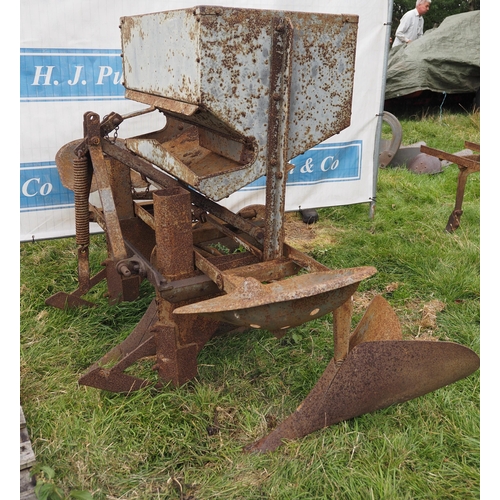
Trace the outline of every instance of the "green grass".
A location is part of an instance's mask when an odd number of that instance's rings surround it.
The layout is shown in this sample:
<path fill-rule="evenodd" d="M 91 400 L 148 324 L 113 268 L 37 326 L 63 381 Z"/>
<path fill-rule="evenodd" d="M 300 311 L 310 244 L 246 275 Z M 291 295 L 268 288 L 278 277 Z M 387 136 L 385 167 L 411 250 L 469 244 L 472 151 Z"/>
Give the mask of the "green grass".
<path fill-rule="evenodd" d="M 76 250 L 72 238 L 21 244 L 21 367 L 20 394 L 38 464 L 53 468 L 57 484 L 68 494 L 73 490 L 89 490 L 95 499 L 248 499 L 361 499 L 479 499 L 479 372 L 450 386 L 411 401 L 350 420 L 287 443 L 269 455 L 247 455 L 241 450 L 293 411 L 319 378 L 333 354 L 331 318 L 327 316 L 297 328 L 279 341 L 265 331 L 252 330 L 243 335 L 215 338 L 200 352 L 198 377 L 180 388 L 146 389 L 126 397 L 78 385 L 77 380 L 86 368 L 124 338 L 140 319 L 153 295 L 152 287 L 144 281 L 139 301 L 108 306 L 103 283 L 86 296 L 99 307 L 62 311 L 45 306 L 44 299 L 56 292 L 76 289 Z M 401 320 L 406 338 L 428 335 L 438 339 L 459 342 L 479 353 L 480 284 L 479 233 L 480 173 L 468 176 L 460 228 L 451 235 L 444 230 L 455 201 L 458 168 L 452 165 L 439 175 L 415 175 L 404 169 L 381 169 L 379 177 L 375 218 L 369 219 L 367 204 L 319 209 L 320 219 L 313 229 L 319 235 L 309 253 L 331 268 L 374 265 L 379 273 L 362 283 L 356 299 L 380 293 L 391 303 Z M 429 146 L 453 152 L 463 149 L 464 140 L 479 142 L 479 114 L 446 114 L 402 119 L 405 145 L 424 139 Z M 106 253 L 103 236 L 92 236 L 92 270 L 97 271 Z M 431 328 L 421 325 L 422 309 L 434 301 L 444 304 Z M 150 376 L 149 362 L 144 361 L 139 369 Z M 362 313 L 362 307 L 355 308 L 357 321 Z M 207 432 L 213 426 L 220 432 Z"/>

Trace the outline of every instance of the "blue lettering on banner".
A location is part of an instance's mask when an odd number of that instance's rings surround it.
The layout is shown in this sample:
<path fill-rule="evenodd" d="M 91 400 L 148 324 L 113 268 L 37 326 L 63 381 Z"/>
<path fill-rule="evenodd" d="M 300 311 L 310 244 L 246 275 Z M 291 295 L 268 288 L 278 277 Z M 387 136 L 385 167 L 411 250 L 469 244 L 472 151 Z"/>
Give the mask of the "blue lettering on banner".
<path fill-rule="evenodd" d="M 93 49 L 21 49 L 20 72 L 20 92 L 21 102 L 40 101 L 70 101 L 113 99 L 124 99 L 122 60 L 120 50 L 105 49 L 101 50 Z"/>
<path fill-rule="evenodd" d="M 357 140 L 346 143 L 322 144 L 314 147 L 290 161 L 294 166 L 288 175 L 287 186 L 313 185 L 318 183 L 350 181 L 359 180 L 361 175 L 362 141 Z M 70 208 L 74 206 L 74 195 L 72 191 L 64 187 L 61 183 L 55 162 L 21 163 L 21 212 L 52 209 Z M 265 175 L 245 187 L 241 190 L 253 190 L 265 188 Z"/>
<path fill-rule="evenodd" d="M 313 185 L 318 183 L 350 181 L 359 180 L 361 176 L 362 154 L 362 140 L 356 140 L 344 143 L 321 144 L 312 148 L 304 153 L 296 157 L 290 161 L 295 167 L 288 173 L 287 186 Z M 261 189 L 265 186 L 266 178 L 263 176 L 250 184 L 243 188 L 243 190 L 250 190 Z"/>
<path fill-rule="evenodd" d="M 38 163 L 22 163 L 20 173 L 20 206 L 21 212 L 26 212 L 42 210 L 70 208 L 74 206 L 74 193 L 62 185 L 55 162 L 40 162 Z"/>

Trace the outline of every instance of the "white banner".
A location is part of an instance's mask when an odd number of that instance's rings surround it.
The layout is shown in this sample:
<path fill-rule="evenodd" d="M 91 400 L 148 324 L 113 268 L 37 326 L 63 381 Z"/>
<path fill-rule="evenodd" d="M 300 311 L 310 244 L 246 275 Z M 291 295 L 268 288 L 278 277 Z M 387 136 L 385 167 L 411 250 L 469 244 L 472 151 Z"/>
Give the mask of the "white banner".
<path fill-rule="evenodd" d="M 20 173 L 21 242 L 74 235 L 73 193 L 61 184 L 55 163 L 56 152 L 67 143 L 83 137 L 83 113 L 93 111 L 103 117 L 113 111 L 123 115 L 145 107 L 141 104 L 124 99 L 119 19 L 125 16 L 192 7 L 198 4 L 181 0 L 151 0 L 143 2 L 132 0 L 105 2 L 94 0 L 39 1 L 35 0 L 22 0 L 20 12 L 21 45 L 20 62 Z M 347 129 L 292 160 L 295 167 L 288 176 L 286 202 L 286 211 L 369 202 L 374 199 L 376 188 L 376 174 L 385 82 L 385 73 L 392 0 L 316 0 L 309 2 L 302 0 L 250 0 L 245 2 L 220 0 L 215 5 L 231 7 L 348 14 L 357 14 L 359 18 L 351 124 Z M 235 211 L 248 204 L 264 204 L 266 179 L 261 178 L 223 200 L 222 204 Z M 163 120 L 146 115 L 122 122 L 118 137 L 126 137 L 155 130 L 163 126 Z M 318 120 L 328 120 L 318 111 Z"/>

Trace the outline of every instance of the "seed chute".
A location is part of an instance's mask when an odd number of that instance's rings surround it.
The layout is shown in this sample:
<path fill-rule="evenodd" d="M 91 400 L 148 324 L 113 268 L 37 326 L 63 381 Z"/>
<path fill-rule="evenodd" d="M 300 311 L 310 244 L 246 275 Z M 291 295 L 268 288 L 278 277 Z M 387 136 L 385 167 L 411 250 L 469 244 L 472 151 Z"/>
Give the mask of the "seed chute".
<path fill-rule="evenodd" d="M 285 439 L 298 438 L 325 426 L 425 394 L 471 374 L 480 366 L 478 356 L 464 346 L 443 342 L 403 341 L 397 317 L 385 299 L 375 297 L 356 329 L 351 334 L 352 298 L 361 281 L 377 272 L 372 266 L 332 270 L 284 242 L 284 204 L 289 160 L 349 126 L 358 16 L 226 8 L 206 6 L 121 19 L 125 96 L 148 106 L 143 113 L 161 113 L 167 119 L 163 129 L 123 140 L 108 137 L 122 122 L 139 114 L 123 116 L 113 112 L 102 119 L 94 111 L 84 114 L 83 139 L 63 146 L 55 159 L 64 184 L 75 192 L 76 239 L 78 247 L 78 289 L 71 293 L 59 292 L 45 302 L 59 308 L 93 305 L 82 297 L 96 284 L 106 279 L 110 303 L 137 299 L 141 280 L 148 279 L 155 287 L 155 298 L 131 335 L 91 366 L 79 380 L 80 384 L 125 394 L 153 383 L 124 372 L 141 358 L 153 356 L 160 386 L 167 383 L 179 386 L 197 375 L 197 355 L 209 339 L 219 334 L 253 328 L 267 329 L 280 338 L 288 329 L 329 313 L 333 315 L 334 357 L 316 385 L 294 413 L 266 437 L 247 448 L 254 451 L 271 451 Z M 217 202 L 265 174 L 266 178 L 266 204 L 261 210 L 251 206 L 235 214 Z M 103 270 L 91 277 L 89 262 L 89 222 L 97 222 L 105 231 L 108 253 Z M 90 192 L 98 192 L 100 204 L 89 203 Z"/>

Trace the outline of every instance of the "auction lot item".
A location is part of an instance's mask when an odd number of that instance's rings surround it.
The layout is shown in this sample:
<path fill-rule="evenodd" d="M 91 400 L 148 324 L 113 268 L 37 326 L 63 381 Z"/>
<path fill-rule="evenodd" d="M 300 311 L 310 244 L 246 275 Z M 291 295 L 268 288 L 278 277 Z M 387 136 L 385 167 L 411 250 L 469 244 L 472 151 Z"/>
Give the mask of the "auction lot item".
<path fill-rule="evenodd" d="M 468 348 L 451 342 L 404 341 L 396 314 L 381 296 L 374 299 L 351 334 L 353 295 L 361 282 L 377 272 L 372 266 L 332 270 L 285 243 L 284 235 L 284 204 L 289 160 L 347 127 L 350 122 L 358 18 L 354 15 L 240 9 L 205 6 L 121 18 L 125 96 L 148 106 L 141 113 L 162 113 L 167 119 L 163 129 L 123 140 L 112 134 L 125 119 L 133 119 L 138 113 L 122 116 L 113 112 L 103 118 L 90 111 L 83 116 L 83 138 L 61 147 L 56 159 L 63 184 L 74 191 L 79 287 L 71 293 L 58 292 L 46 302 L 58 308 L 93 305 L 82 297 L 95 285 L 106 278 L 110 303 L 136 300 L 142 280 L 146 279 L 154 285 L 156 296 L 133 332 L 88 369 L 78 382 L 104 390 L 128 393 L 154 383 L 159 387 L 167 383 L 178 387 L 197 375 L 197 355 L 209 339 L 222 333 L 264 328 L 280 339 L 289 329 L 332 312 L 334 356 L 322 376 L 297 410 L 267 435 L 246 450 L 264 452 L 276 449 L 284 439 L 295 439 L 331 424 L 423 395 L 472 374 L 479 366 L 479 357 Z M 266 206 L 249 206 L 235 213 L 216 203 L 261 176 L 266 176 Z M 89 223 L 98 222 L 106 236 L 108 255 L 101 273 L 89 275 Z M 157 383 L 124 372 L 138 360 L 148 356 L 156 356 Z M 96 190 L 101 204 L 90 204 L 89 197 Z"/>

